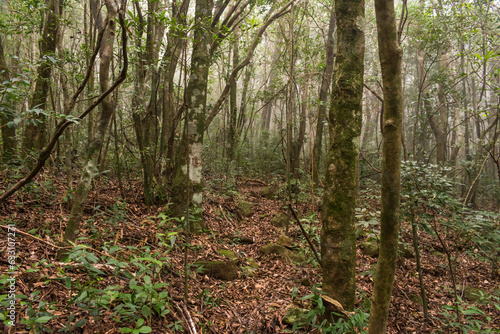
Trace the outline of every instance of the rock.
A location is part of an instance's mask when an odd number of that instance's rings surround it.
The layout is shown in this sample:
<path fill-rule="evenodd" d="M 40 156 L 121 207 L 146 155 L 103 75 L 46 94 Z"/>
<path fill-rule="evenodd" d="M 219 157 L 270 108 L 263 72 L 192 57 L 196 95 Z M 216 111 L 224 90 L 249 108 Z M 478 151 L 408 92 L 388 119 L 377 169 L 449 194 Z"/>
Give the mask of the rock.
<path fill-rule="evenodd" d="M 290 237 L 283 235 L 282 235 L 278 238 L 277 242 L 279 245 L 291 247 L 293 246 L 293 241 Z"/>
<path fill-rule="evenodd" d="M 252 215 L 252 203 L 247 201 L 240 201 L 238 204 L 239 213 L 243 216 L 246 217 L 248 217 Z"/>
<path fill-rule="evenodd" d="M 261 192 L 263 197 L 264 197 L 267 199 L 272 199 L 275 197 L 277 188 L 274 186 L 273 185 L 263 188 Z"/>
<path fill-rule="evenodd" d="M 367 255 L 371 257 L 377 257 L 379 253 L 379 248 L 378 244 L 376 240 L 371 240 L 373 241 L 369 241 L 363 242 L 360 246 L 360 248 L 365 255 Z"/>
<path fill-rule="evenodd" d="M 234 236 L 233 239 L 233 241 L 238 243 L 245 244 L 253 244 L 255 242 L 254 239 L 254 238 L 246 236 Z"/>
<path fill-rule="evenodd" d="M 238 276 L 238 269 L 236 263 L 233 261 L 226 262 L 224 261 L 198 261 L 192 264 L 200 268 L 200 272 L 214 278 L 229 281 L 235 280 Z"/>
<path fill-rule="evenodd" d="M 304 325 L 308 323 L 309 321 L 309 313 L 313 311 L 311 311 L 307 309 L 294 307 L 293 303 L 292 305 L 287 306 L 283 320 L 283 324 L 284 323 L 288 325 L 293 326 L 296 324 L 300 325 Z M 311 317 L 315 316 L 311 313 Z"/>
<path fill-rule="evenodd" d="M 281 212 L 277 214 L 276 214 L 272 220 L 272 225 L 276 227 L 283 228 L 289 225 L 290 219 L 287 215 Z"/>
<path fill-rule="evenodd" d="M 224 249 L 220 249 L 216 251 L 221 255 L 232 260 L 238 260 L 238 257 L 236 253 L 235 252 Z"/>
<path fill-rule="evenodd" d="M 305 262 L 305 255 L 295 252 L 283 246 L 278 244 L 271 243 L 261 247 L 261 253 L 270 255 L 272 254 L 277 255 L 287 262 L 296 263 L 302 264 L 301 263 Z"/>
<path fill-rule="evenodd" d="M 407 243 L 399 243 L 399 245 L 398 249 L 399 253 L 398 255 L 403 257 L 404 258 L 414 258 L 415 256 L 414 252 L 413 247 L 411 244 Z"/>
<path fill-rule="evenodd" d="M 473 287 L 465 286 L 458 285 L 457 288 L 459 292 L 463 291 L 463 297 L 468 300 L 472 302 L 484 302 L 485 300 L 490 298 L 491 296 L 488 291 L 479 288 Z"/>

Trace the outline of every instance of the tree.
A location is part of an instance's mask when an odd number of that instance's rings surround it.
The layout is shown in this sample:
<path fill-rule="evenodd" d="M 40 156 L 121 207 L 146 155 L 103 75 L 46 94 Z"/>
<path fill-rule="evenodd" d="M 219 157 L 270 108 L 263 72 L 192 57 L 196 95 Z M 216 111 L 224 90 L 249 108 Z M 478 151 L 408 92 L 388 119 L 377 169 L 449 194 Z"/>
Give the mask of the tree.
<path fill-rule="evenodd" d="M 75 242 L 79 231 L 79 227 L 93 178 L 98 174 L 97 163 L 97 159 L 104 142 L 106 131 L 115 109 L 115 103 L 110 94 L 103 99 L 101 106 L 101 112 L 99 116 L 96 133 L 90 142 L 84 166 L 82 170 L 80 180 L 76 190 L 68 222 L 63 237 L 63 244 L 68 245 Z M 110 75 L 111 61 L 113 57 L 113 48 L 116 32 L 116 19 L 118 15 L 118 9 L 112 0 L 105 0 L 107 12 L 107 16 L 103 41 L 101 48 L 101 59 L 99 73 L 101 92 L 104 93 L 110 89 Z M 58 253 L 59 259 L 66 254 L 64 250 Z"/>
<path fill-rule="evenodd" d="M 323 276 L 323 290 L 333 298 L 339 301 L 346 310 L 350 311 L 354 310 L 355 291 L 356 240 L 355 233 L 356 180 L 357 170 L 358 145 L 361 128 L 364 63 L 364 0 L 337 0 L 335 4 L 335 13 L 337 20 L 337 49 L 333 77 L 331 101 L 328 119 L 329 123 L 330 143 L 328 150 L 328 159 L 323 200 L 322 215 L 321 249 Z"/>
<path fill-rule="evenodd" d="M 330 14 L 326 44 L 326 58 L 325 67 L 323 72 L 319 91 L 318 102 L 318 112 L 317 127 L 313 150 L 313 179 L 317 184 L 319 181 L 319 169 L 322 150 L 323 132 L 325 124 L 328 94 L 333 72 L 334 56 L 334 38 L 336 22 L 334 7 Z"/>
<path fill-rule="evenodd" d="M 381 67 L 384 99 L 382 164 L 381 199 L 382 204 L 379 260 L 377 264 L 375 283 L 373 293 L 369 329 L 370 334 L 386 333 L 386 326 L 395 272 L 399 238 L 400 176 L 402 119 L 403 108 L 401 71 L 402 50 L 399 44 L 393 0 L 375 0 L 375 7 L 378 37 L 379 55 Z"/>

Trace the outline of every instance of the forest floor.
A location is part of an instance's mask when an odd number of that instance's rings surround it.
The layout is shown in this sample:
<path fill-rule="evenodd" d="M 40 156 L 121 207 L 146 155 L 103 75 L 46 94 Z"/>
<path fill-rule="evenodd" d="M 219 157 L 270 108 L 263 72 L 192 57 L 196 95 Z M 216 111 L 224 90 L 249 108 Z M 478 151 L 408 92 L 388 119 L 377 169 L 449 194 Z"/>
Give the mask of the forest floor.
<path fill-rule="evenodd" d="M 144 318 L 154 333 L 174 333 L 174 325 L 189 333 L 185 320 L 192 321 L 198 333 L 280 333 L 291 332 L 292 327 L 283 322 L 286 309 L 295 300 L 297 307 L 310 307 L 310 300 L 300 298 L 310 295 L 321 282 L 321 272 L 297 224 L 292 221 L 287 235 L 294 241 L 291 248 L 301 250 L 306 256 L 306 261 L 299 265 L 273 255 L 262 254 L 261 247 L 275 241 L 286 232 L 272 224 L 273 217 L 279 212 L 288 213 L 283 200 L 265 198 L 262 194 L 266 182 L 241 178 L 229 185 L 222 179 L 209 181 L 204 199 L 203 216 L 209 228 L 208 232 L 190 237 L 186 263 L 192 263 L 200 259 L 227 261 L 218 251 L 223 248 L 237 254 L 238 278 L 225 282 L 193 270 L 184 281 L 185 233 L 161 213 L 168 209 L 164 206 L 147 208 L 143 203 L 139 183 L 127 186 L 125 202 L 119 202 L 117 180 L 101 179 L 95 183 L 87 204 L 79 243 L 87 245 L 79 262 L 60 263 L 55 260 L 58 244 L 69 214 L 64 198 L 67 194 L 63 176 L 55 178 L 47 173 L 0 207 L 0 218 L 2 227 L 12 222 L 19 231 L 15 236 L 17 257 L 16 293 L 20 295 L 16 305 L 17 322 L 14 330 L 3 327 L 6 333 L 64 332 L 71 333 L 117 333 L 124 327 L 135 328 L 135 319 Z M 419 298 L 419 281 L 414 258 L 401 258 L 398 262 L 388 325 L 388 333 L 462 333 L 458 327 L 448 326 L 454 313 L 442 307 L 454 304 L 453 286 L 444 249 L 435 237 L 421 232 L 422 262 L 425 285 L 429 302 L 430 322 L 425 322 Z M 492 294 L 499 289 L 499 280 L 492 278 L 491 266 L 473 256 L 474 245 L 462 243 L 451 235 L 447 235 L 446 241 L 452 251 L 458 284 L 482 289 Z M 461 313 L 463 327 L 467 317 L 469 325 L 475 321 L 486 328 L 500 330 L 500 309 L 494 303 L 466 301 L 462 287 L 457 293 L 464 298 L 463 308 L 472 310 Z M 377 259 L 366 255 L 358 248 L 357 267 L 357 308 L 367 311 L 373 285 L 373 275 Z M 317 217 L 318 200 L 305 198 L 295 207 L 302 217 L 313 217 L 304 221 L 307 230 L 317 235 L 321 229 Z M 0 228 L 1 269 L 3 288 L 1 295 L 6 294 L 8 273 L 7 250 L 7 228 Z M 136 309 L 143 291 L 154 309 L 154 302 L 163 297 L 163 315 L 144 307 Z M 366 214 L 375 213 L 378 208 L 377 196 L 363 199 Z M 252 203 L 251 213 L 245 218 L 237 207 L 241 199 Z M 411 228 L 403 221 L 401 236 L 402 242 L 411 243 Z M 377 227 L 368 224 L 358 240 L 359 247 Z M 250 274 L 243 269 L 256 262 L 255 271 Z M 7 174 L 0 173 L 0 184 L 6 184 Z M 318 238 L 313 236 L 313 241 L 319 251 Z M 132 278 L 122 273 L 126 270 L 133 274 Z M 0 300 L 0 305 L 6 306 L 4 296 Z M 183 297 L 187 282 L 187 300 Z M 474 310 L 485 315 L 474 315 Z M 302 332 L 313 332 L 310 327 Z M 115 268 L 121 262 L 122 270 Z M 152 278 L 151 285 L 145 275 Z"/>

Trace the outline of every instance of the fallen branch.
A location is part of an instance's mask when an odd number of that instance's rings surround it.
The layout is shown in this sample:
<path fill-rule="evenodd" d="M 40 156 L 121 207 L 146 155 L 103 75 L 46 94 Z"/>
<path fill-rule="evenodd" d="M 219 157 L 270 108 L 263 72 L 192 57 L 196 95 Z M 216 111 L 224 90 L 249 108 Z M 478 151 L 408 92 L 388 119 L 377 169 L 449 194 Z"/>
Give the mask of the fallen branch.
<path fill-rule="evenodd" d="M 314 246 L 309 237 L 298 218 L 294 210 L 291 205 L 292 204 L 288 204 L 288 206 L 292 214 L 299 226 L 311 249 L 320 267 L 322 266 L 322 264 L 319 256 Z"/>

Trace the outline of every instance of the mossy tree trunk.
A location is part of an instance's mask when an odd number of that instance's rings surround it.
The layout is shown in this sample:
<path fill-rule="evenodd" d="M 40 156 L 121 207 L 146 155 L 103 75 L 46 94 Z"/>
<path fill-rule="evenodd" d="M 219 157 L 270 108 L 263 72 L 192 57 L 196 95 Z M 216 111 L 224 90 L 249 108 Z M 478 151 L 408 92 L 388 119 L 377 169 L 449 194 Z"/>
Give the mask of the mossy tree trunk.
<path fill-rule="evenodd" d="M 210 24 L 212 17 L 212 8 L 210 0 L 196 0 L 195 25 L 193 40 L 193 50 L 191 59 L 190 76 L 185 93 L 186 123 L 174 169 L 174 177 L 172 187 L 172 198 L 174 205 L 175 214 L 180 215 L 186 214 L 188 207 L 192 205 L 201 209 L 202 201 L 202 161 L 203 137 L 205 126 L 205 115 L 209 68 L 211 59 L 209 47 L 212 42 L 212 36 Z"/>
<path fill-rule="evenodd" d="M 354 308 L 355 296 L 355 276 L 356 254 L 355 220 L 357 160 L 362 118 L 362 104 L 365 42 L 364 33 L 364 0 L 339 0 L 334 3 L 337 22 L 337 52 L 333 77 L 331 103 L 329 113 L 330 146 L 328 152 L 328 165 L 325 182 L 325 193 L 323 198 L 321 248 L 323 276 L 323 290 L 333 298 L 340 302 L 345 309 L 351 312 Z"/>
<path fill-rule="evenodd" d="M 229 163 L 235 159 L 235 147 L 237 143 L 236 139 L 237 125 L 237 117 L 238 113 L 237 102 L 237 80 L 233 80 L 231 83 L 229 98 L 229 109 L 230 107 L 228 139 L 227 159 Z M 239 64 L 239 34 L 237 30 L 235 30 L 234 35 L 234 41 L 232 46 L 233 50 L 232 61 L 233 71 Z"/>
<path fill-rule="evenodd" d="M 76 241 L 83 212 L 88 196 L 92 181 L 98 171 L 96 162 L 103 144 L 107 128 L 115 110 L 115 103 L 109 94 L 102 102 L 101 109 L 95 134 L 90 143 L 86 158 L 86 162 L 82 170 L 80 180 L 76 190 L 68 222 L 63 237 L 63 242 L 66 246 Z M 101 48 L 101 58 L 99 74 L 101 92 L 107 91 L 110 87 L 110 67 L 113 54 L 113 48 L 116 30 L 117 9 L 111 0 L 105 0 L 107 11 L 107 25 Z M 58 255 L 59 259 L 65 255 L 64 251 L 60 251 Z"/>
<path fill-rule="evenodd" d="M 62 9 L 62 0 L 46 0 L 47 11 L 45 16 L 42 34 L 39 42 L 40 56 L 40 65 L 38 66 L 34 92 L 30 104 L 30 109 L 37 109 L 42 111 L 46 111 L 46 103 L 51 80 L 52 69 L 55 61 L 55 57 L 57 32 L 59 24 L 59 16 Z M 29 123 L 25 128 L 24 134 L 22 142 L 23 154 L 27 155 L 34 150 L 39 151 L 47 144 L 47 129 L 46 118 L 42 113 L 37 117 L 37 124 Z M 34 164 L 33 159 L 28 159 L 27 163 L 29 167 Z"/>
<path fill-rule="evenodd" d="M 402 50 L 399 44 L 396 23 L 393 0 L 375 0 L 375 9 L 378 35 L 379 55 L 381 66 L 384 99 L 382 165 L 381 216 L 381 226 L 379 259 L 377 265 L 369 326 L 369 334 L 386 333 L 386 329 L 395 271 L 398 248 L 399 236 L 400 190 L 400 174 L 402 119 L 403 106 L 402 97 L 401 64 L 402 60 Z"/>

